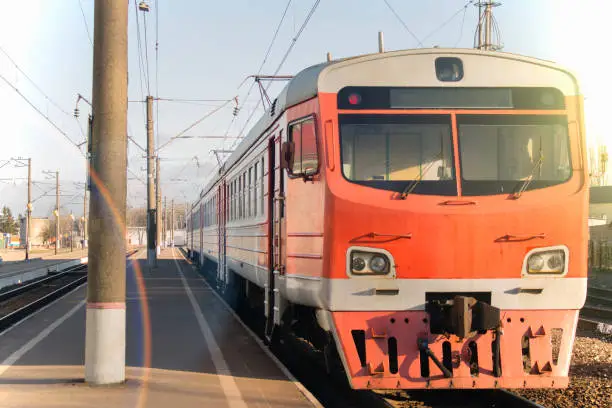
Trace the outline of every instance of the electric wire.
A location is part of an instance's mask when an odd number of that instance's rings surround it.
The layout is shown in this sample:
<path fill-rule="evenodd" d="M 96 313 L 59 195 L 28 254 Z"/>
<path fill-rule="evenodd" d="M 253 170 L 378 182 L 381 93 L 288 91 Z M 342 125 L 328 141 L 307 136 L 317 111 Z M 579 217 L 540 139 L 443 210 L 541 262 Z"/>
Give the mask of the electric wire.
<path fill-rule="evenodd" d="M 467 8 L 464 8 L 464 12 L 463 14 L 462 21 L 460 29 L 460 33 L 458 39 L 453 46 L 453 47 L 457 47 L 458 45 L 461 41 L 463 37 L 463 34 L 465 19 L 467 11 Z"/>
<path fill-rule="evenodd" d="M 467 9 L 473 2 L 473 0 L 470 0 L 463 6 L 453 13 L 450 17 L 424 37 L 422 40 L 423 43 L 432 36 L 441 30 L 449 24 L 458 15 L 463 11 L 464 13 L 464 19 L 465 17 L 465 13 Z"/>
<path fill-rule="evenodd" d="M 270 54 L 279 32 L 287 14 L 289 8 L 293 0 L 289 0 L 286 5 L 280 20 L 276 28 L 271 41 L 267 49 L 263 59 L 257 71 L 257 75 L 260 75 L 265 64 Z M 246 103 L 257 81 L 253 81 L 248 90 L 244 99 Z M 233 117 L 231 122 L 225 134 L 229 134 L 230 130 L 236 119 L 237 115 Z M 221 145 L 224 146 L 226 141 L 224 139 Z M 256 105 L 255 110 L 259 107 Z"/>
<path fill-rule="evenodd" d="M 136 21 L 137 41 L 137 51 L 138 55 L 139 71 L 140 83 L 142 99 L 144 100 L 145 98 L 144 84 L 143 82 L 144 72 L 141 41 L 140 38 L 140 25 L 138 15 L 138 9 L 137 0 L 134 0 L 135 17 Z M 145 107 L 143 106 L 143 116 L 146 117 L 146 112 L 144 112 Z"/>
<path fill-rule="evenodd" d="M 143 12 L 143 16 L 144 36 L 144 40 L 145 62 L 145 69 L 146 73 L 147 89 L 148 95 L 151 95 L 150 88 L 150 74 L 148 53 L 148 49 L 147 22 L 146 18 L 147 12 Z"/>
<path fill-rule="evenodd" d="M 66 115 L 72 117 L 72 115 L 65 110 L 57 103 L 46 94 L 21 68 L 6 51 L 5 49 L 0 46 L 0 50 L 15 67 L 39 92 L 43 95 L 45 99 L 59 110 Z"/>
<path fill-rule="evenodd" d="M 418 45 L 423 48 L 423 43 L 418 38 L 410 29 L 408 26 L 401 17 L 391 5 L 387 0 L 383 0 L 387 6 L 394 15 L 396 18 L 402 25 L 409 34 L 416 40 Z"/>
<path fill-rule="evenodd" d="M 319 5 L 321 0 L 316 0 L 296 34 L 292 39 L 291 43 L 277 67 L 272 76 L 276 76 L 281 69 L 301 35 L 304 31 L 315 12 Z M 240 132 L 239 131 L 238 136 L 243 136 L 245 131 L 254 115 L 261 104 L 261 100 L 260 99 L 255 107 L 251 112 Z M 231 150 L 236 144 L 241 139 L 237 139 L 232 145 Z M 266 88 L 266 92 L 268 90 L 272 83 L 271 81 Z"/>
<path fill-rule="evenodd" d="M 222 105 L 208 112 L 203 116 L 194 122 L 176 135 L 172 137 L 158 148 L 157 151 L 158 153 L 166 146 L 200 123 L 220 110 L 232 101 L 228 100 Z"/>
<path fill-rule="evenodd" d="M 69 137 L 65 131 L 61 129 L 58 125 L 45 114 L 35 105 L 16 87 L 10 82 L 2 75 L 0 73 L 0 78 L 29 104 L 34 110 L 48 122 L 60 133 L 74 146 L 78 149 L 82 156 L 84 155 L 77 144 Z"/>
<path fill-rule="evenodd" d="M 93 47 L 93 43 L 92 39 L 86 18 L 81 0 L 78 0 L 79 5 L 82 15 L 85 27 L 89 41 L 92 47 Z"/>

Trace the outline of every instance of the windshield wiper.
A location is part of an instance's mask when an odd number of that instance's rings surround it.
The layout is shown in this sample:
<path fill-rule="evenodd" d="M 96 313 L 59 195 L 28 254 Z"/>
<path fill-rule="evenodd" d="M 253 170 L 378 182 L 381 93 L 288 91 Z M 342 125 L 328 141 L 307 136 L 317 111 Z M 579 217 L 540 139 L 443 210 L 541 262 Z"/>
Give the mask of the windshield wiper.
<path fill-rule="evenodd" d="M 523 180 L 519 181 L 515 189 L 520 185 L 519 191 L 514 192 L 512 196 L 513 199 L 517 199 L 521 197 L 522 193 L 526 190 L 533 180 L 536 172 L 540 169 L 543 163 L 544 156 L 541 153 L 538 160 L 533 167 L 529 175 Z"/>
<path fill-rule="evenodd" d="M 421 180 L 423 176 L 419 176 L 419 177 L 409 183 L 403 190 L 400 195 L 400 199 L 404 200 L 416 187 Z"/>
<path fill-rule="evenodd" d="M 419 176 L 409 183 L 403 190 L 400 195 L 400 199 L 404 200 L 411 193 L 412 193 L 417 186 L 423 178 L 423 175 L 428 172 L 431 168 L 435 164 L 437 160 L 441 159 L 441 153 L 432 158 L 434 159 L 425 167 L 425 169 L 420 172 Z"/>

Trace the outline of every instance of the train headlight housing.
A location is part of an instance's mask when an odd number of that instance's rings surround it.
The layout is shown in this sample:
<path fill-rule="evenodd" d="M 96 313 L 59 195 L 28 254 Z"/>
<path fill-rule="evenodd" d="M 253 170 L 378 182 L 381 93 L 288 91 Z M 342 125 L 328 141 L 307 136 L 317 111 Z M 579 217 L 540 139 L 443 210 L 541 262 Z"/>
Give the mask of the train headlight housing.
<path fill-rule="evenodd" d="M 529 274 L 562 274 L 566 272 L 567 259 L 566 251 L 562 249 L 552 249 L 548 250 L 535 251 L 528 255 L 526 263 L 526 272 Z"/>
<path fill-rule="evenodd" d="M 350 260 L 350 268 L 353 275 L 387 275 L 391 270 L 389 258 L 385 254 L 353 250 L 355 251 L 351 251 Z"/>

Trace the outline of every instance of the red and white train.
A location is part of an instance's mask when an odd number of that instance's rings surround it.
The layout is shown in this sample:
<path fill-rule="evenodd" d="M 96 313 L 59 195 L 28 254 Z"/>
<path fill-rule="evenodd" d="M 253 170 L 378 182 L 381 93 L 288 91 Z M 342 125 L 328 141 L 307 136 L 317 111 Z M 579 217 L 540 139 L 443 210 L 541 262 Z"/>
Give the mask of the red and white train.
<path fill-rule="evenodd" d="M 188 248 L 198 263 L 216 265 L 219 286 L 264 307 L 269 337 L 281 328 L 296 331 L 319 347 L 336 349 L 351 386 L 357 389 L 459 388 L 555 388 L 568 386 L 568 372 L 578 315 L 586 297 L 588 180 L 582 101 L 576 78 L 563 68 L 549 62 L 506 53 L 456 49 L 420 49 L 373 54 L 324 63 L 307 68 L 294 77 L 200 195 L 189 215 Z"/>

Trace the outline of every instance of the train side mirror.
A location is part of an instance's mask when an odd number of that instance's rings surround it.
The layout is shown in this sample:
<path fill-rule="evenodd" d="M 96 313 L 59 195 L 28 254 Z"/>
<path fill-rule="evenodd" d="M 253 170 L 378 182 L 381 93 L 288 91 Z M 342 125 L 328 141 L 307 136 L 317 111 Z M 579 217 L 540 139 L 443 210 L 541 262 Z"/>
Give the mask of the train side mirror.
<path fill-rule="evenodd" d="M 285 141 L 287 142 L 283 142 L 281 149 L 281 168 L 287 170 L 290 174 L 292 171 L 294 159 L 294 152 L 295 148 L 294 143 L 290 141 Z"/>

